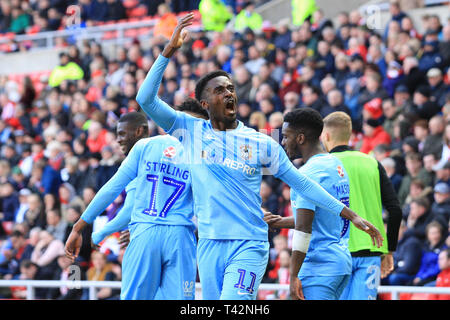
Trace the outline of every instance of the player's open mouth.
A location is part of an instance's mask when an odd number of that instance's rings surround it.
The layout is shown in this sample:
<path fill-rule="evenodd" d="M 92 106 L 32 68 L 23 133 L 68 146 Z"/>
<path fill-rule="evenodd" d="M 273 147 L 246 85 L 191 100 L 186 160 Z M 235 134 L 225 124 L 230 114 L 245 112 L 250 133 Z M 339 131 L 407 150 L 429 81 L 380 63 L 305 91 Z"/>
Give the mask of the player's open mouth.
<path fill-rule="evenodd" d="M 225 106 L 227 111 L 233 113 L 237 112 L 236 111 L 236 107 L 234 99 L 228 99 Z"/>

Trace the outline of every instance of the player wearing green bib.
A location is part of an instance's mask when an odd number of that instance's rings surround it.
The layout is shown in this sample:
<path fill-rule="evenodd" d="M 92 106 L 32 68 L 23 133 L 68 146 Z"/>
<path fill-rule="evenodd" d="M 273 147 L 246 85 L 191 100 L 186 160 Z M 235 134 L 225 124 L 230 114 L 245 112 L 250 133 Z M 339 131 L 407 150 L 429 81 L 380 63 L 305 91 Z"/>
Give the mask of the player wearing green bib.
<path fill-rule="evenodd" d="M 383 167 L 375 159 L 368 155 L 351 149 L 348 145 L 352 130 L 350 117 L 345 112 L 333 112 L 324 119 L 324 128 L 321 138 L 323 144 L 328 151 L 341 160 L 348 175 L 350 183 L 350 208 L 359 214 L 363 218 L 371 222 L 381 233 L 383 238 L 387 239 L 379 249 L 373 245 L 371 239 L 354 227 L 350 226 L 349 248 L 352 258 L 353 269 L 351 278 L 341 297 L 342 300 L 361 300 L 376 299 L 380 278 L 386 276 L 393 270 L 393 262 L 392 253 L 396 250 L 398 238 L 398 232 L 402 216 L 401 208 L 394 189 Z M 387 232 L 385 228 L 382 213 L 383 207 L 388 211 Z"/>

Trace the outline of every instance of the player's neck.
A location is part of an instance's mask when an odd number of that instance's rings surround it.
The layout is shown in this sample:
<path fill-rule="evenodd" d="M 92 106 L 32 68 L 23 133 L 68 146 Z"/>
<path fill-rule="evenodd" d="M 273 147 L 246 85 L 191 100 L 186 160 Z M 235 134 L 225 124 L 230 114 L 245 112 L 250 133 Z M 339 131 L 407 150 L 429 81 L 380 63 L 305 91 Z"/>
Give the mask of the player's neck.
<path fill-rule="evenodd" d="M 223 131 L 236 129 L 238 125 L 238 121 L 236 120 L 229 122 L 225 121 L 221 121 L 213 119 L 211 119 L 211 124 L 213 129 L 219 131 Z"/>
<path fill-rule="evenodd" d="M 319 143 L 316 144 L 307 146 L 301 150 L 302 156 L 304 163 L 305 163 L 312 157 L 318 154 L 321 154 L 326 153 L 326 152 Z"/>
<path fill-rule="evenodd" d="M 331 151 L 332 150 L 337 147 L 341 146 L 345 146 L 349 145 L 345 142 L 332 142 L 327 145 L 327 149 Z"/>

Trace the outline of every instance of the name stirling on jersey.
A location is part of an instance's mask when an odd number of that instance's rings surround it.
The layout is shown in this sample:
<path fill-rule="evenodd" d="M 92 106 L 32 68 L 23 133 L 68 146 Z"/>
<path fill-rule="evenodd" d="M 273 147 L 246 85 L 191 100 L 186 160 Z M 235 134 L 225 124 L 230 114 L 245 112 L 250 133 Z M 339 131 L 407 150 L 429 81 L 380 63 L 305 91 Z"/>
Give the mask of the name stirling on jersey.
<path fill-rule="evenodd" d="M 150 171 L 156 173 L 156 174 L 160 173 L 164 173 L 179 178 L 179 179 L 188 180 L 189 176 L 189 172 L 188 170 L 184 170 L 169 163 L 162 163 L 151 161 L 145 161 L 146 169 L 146 171 Z"/>

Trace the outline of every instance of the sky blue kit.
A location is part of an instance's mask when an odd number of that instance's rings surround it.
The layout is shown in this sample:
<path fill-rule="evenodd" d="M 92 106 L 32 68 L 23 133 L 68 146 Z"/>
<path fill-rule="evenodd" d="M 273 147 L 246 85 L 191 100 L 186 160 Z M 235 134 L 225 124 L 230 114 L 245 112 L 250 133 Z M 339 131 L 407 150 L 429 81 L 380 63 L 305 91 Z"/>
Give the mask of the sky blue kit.
<path fill-rule="evenodd" d="M 349 226 L 350 221 L 319 207 L 302 197 L 302 195 L 291 189 L 291 205 L 296 219 L 296 209 L 307 209 L 315 212 L 312 228 L 312 236 L 306 256 L 299 273 L 299 278 L 302 282 L 303 292 L 306 300 L 338 300 L 350 277 L 352 269 L 352 259 L 348 248 Z M 324 153 L 312 157 L 298 170 L 318 183 L 333 196 L 344 204 L 348 205 L 349 197 L 349 181 L 341 161 L 332 155 Z"/>
<path fill-rule="evenodd" d="M 171 299 L 195 299 L 196 251 L 195 226 L 192 221 L 193 213 L 191 182 L 191 174 L 186 164 L 183 147 L 177 139 L 167 135 L 138 140 L 115 174 L 99 191 L 80 218 L 90 224 L 120 193 L 126 186 L 128 194 L 124 206 L 113 225 L 109 225 L 101 234 L 94 234 L 93 241 L 98 241 L 112 229 L 125 227 L 129 220 L 130 243 L 125 253 L 123 261 L 121 299 L 154 300 L 158 291 L 158 298 Z"/>
<path fill-rule="evenodd" d="M 345 205 L 331 196 L 319 185 L 297 171 L 280 145 L 269 136 L 258 132 L 239 123 L 236 129 L 224 131 L 214 130 L 209 120 L 200 119 L 175 110 L 157 96 L 163 73 L 170 59 L 159 55 L 139 90 L 136 100 L 153 121 L 168 133 L 179 139 L 184 146 L 192 177 L 192 189 L 194 204 L 194 212 L 197 216 L 199 241 L 197 254 L 200 280 L 204 299 L 255 299 L 257 290 L 267 266 L 269 248 L 268 239 L 268 225 L 264 222 L 261 207 L 260 186 L 263 174 L 272 174 L 285 182 L 313 204 L 330 211 L 330 214 L 339 215 Z"/>

